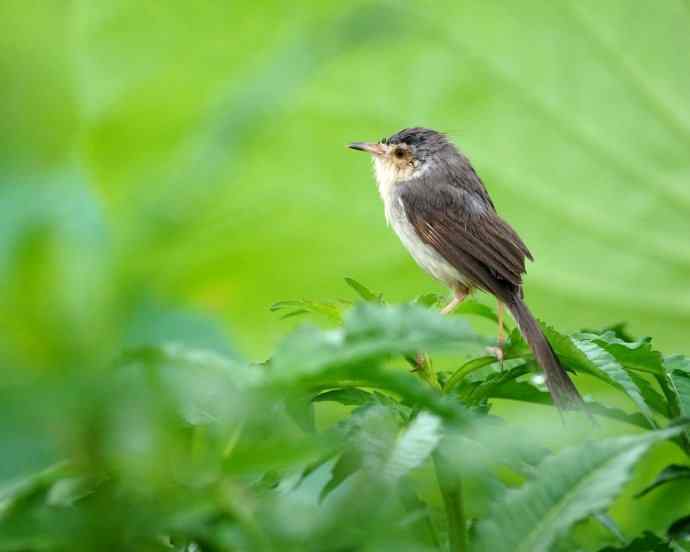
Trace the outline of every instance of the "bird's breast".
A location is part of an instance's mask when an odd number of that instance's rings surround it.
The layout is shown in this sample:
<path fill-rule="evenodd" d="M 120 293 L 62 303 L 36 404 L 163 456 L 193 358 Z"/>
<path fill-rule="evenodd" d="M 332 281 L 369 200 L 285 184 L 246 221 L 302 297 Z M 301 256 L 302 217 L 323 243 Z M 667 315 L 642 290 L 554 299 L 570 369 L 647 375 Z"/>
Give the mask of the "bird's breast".
<path fill-rule="evenodd" d="M 404 204 L 399 195 L 393 189 L 384 199 L 384 204 L 387 221 L 418 265 L 435 278 L 451 286 L 458 282 L 464 282 L 465 280 L 461 273 L 430 245 L 422 241 L 407 215 Z"/>

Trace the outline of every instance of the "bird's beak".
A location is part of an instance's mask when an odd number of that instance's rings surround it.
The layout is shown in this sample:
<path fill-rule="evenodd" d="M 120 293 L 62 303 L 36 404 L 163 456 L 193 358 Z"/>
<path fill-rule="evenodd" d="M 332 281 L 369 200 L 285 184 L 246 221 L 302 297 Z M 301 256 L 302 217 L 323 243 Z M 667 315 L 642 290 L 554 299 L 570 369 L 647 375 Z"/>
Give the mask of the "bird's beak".
<path fill-rule="evenodd" d="M 386 150 L 384 144 L 374 143 L 359 142 L 355 142 L 348 145 L 349 148 L 356 150 L 365 151 L 377 156 L 381 156 L 385 154 Z"/>

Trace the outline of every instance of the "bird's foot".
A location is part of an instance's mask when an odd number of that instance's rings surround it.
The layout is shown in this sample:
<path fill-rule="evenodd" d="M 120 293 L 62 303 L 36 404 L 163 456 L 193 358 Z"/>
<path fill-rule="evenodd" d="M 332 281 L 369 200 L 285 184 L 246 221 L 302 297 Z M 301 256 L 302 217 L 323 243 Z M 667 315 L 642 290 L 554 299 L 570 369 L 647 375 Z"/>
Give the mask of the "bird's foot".
<path fill-rule="evenodd" d="M 428 354 L 420 352 L 418 352 L 415 357 L 415 363 L 414 361 L 415 366 L 410 370 L 413 372 L 421 371 L 425 371 L 430 365 L 430 358 Z"/>
<path fill-rule="evenodd" d="M 486 351 L 491 355 L 496 357 L 500 364 L 501 369 L 503 369 L 504 355 L 504 351 L 502 346 L 489 346 L 491 347 L 486 347 Z"/>

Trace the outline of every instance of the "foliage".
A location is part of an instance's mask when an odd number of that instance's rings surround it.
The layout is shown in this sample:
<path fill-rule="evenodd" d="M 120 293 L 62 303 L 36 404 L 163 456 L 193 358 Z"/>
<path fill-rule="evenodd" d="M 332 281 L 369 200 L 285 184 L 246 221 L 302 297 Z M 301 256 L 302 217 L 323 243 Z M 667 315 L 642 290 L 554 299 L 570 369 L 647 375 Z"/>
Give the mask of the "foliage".
<path fill-rule="evenodd" d="M 634 334 L 654 335 L 657 346 L 669 351 L 684 351 L 690 308 L 686 292 L 690 258 L 687 222 L 690 215 L 688 148 L 690 138 L 689 1 L 666 0 L 652 10 L 644 0 L 568 0 L 546 3 L 542 0 L 408 0 L 302 0 L 296 4 L 277 0 L 259 2 L 92 0 L 43 2 L 39 11 L 23 0 L 0 1 L 0 79 L 2 83 L 0 181 L 3 186 L 49 186 L 65 211 L 80 217 L 82 203 L 70 201 L 74 187 L 87 187 L 108 222 L 111 245 L 128 249 L 127 267 L 159 294 L 209 309 L 227 321 L 238 343 L 253 355 L 266 355 L 282 332 L 266 307 L 281 298 L 339 297 L 338 275 L 355 275 L 397 302 L 432 285 L 389 234 L 372 180 L 369 161 L 343 147 L 352 140 L 376 139 L 417 123 L 447 131 L 468 154 L 500 212 L 528 244 L 537 261 L 528 268 L 527 300 L 534 311 L 562 328 L 597 327 L 626 320 Z"/>
<path fill-rule="evenodd" d="M 352 306 L 342 301 L 337 323 L 326 330 L 307 324 L 289 334 L 265 363 L 249 364 L 227 349 L 198 346 L 181 336 L 174 342 L 146 341 L 147 327 L 97 373 L 68 371 L 33 430 L 44 439 L 55 429 L 51 420 L 60 420 L 59 436 L 49 452 L 57 461 L 6 480 L 0 492 L 0 550 L 89 550 L 93 549 L 182 550 L 358 550 L 403 547 L 410 550 L 552 550 L 554 546 L 587 550 L 638 550 L 647 541 L 652 550 L 681 549 L 687 534 L 683 515 L 667 518 L 668 535 L 656 535 L 644 528 L 623 535 L 609 515 L 623 501 L 635 508 L 653 488 L 678 484 L 688 476 L 688 448 L 682 378 L 690 375 L 686 356 L 662 358 L 648 340 L 628 341 L 613 336 L 610 331 L 564 334 L 543 326 L 563 364 L 579 379 L 595 377 L 621 396 L 625 408 L 609 404 L 610 394 L 585 400 L 590 413 L 556 414 L 529 351 L 519 334 L 512 332 L 503 365 L 481 351 L 492 341 L 471 331 L 464 314 L 444 318 L 436 312 L 436 301 L 417 300 L 404 305 L 385 305 L 381 296 L 349 278 L 347 283 L 360 297 Z M 633 498 L 626 494 L 636 464 L 660 441 L 669 441 L 686 463 L 669 465 Z M 505 400 L 537 405 L 526 426 L 492 413 Z M 448 370 L 429 360 L 425 375 L 404 362 L 421 350 L 452 361 Z M 17 380 L 12 395 L 26 397 L 44 387 L 31 380 Z M 310 302 L 308 312 L 319 317 L 331 303 Z M 26 445 L 15 442 L 9 452 L 17 456 Z M 471 314 L 484 318 L 487 313 L 476 308 Z"/>
<path fill-rule="evenodd" d="M 651 9 L 643 2 L 450 1 L 158 2 L 113 0 L 29 3 L 0 1 L 0 127 L 0 363 L 0 552 L 44 550 L 469 550 L 519 548 L 632 552 L 688 549 L 689 520 L 690 360 L 687 355 L 690 186 L 687 147 L 690 142 L 688 0 L 669 0 Z M 342 146 L 417 124 L 445 130 L 471 158 L 500 212 L 519 232 L 535 255 L 524 286 L 530 308 L 551 322 L 543 328 L 586 399 L 589 415 L 556 413 L 526 345 L 512 327 L 502 367 L 484 348 L 494 344 L 495 309 L 486 298 L 471 298 L 446 320 L 434 312 L 444 300 L 396 242 L 386 226 L 367 162 Z M 423 370 L 413 370 L 420 350 L 433 359 Z"/>

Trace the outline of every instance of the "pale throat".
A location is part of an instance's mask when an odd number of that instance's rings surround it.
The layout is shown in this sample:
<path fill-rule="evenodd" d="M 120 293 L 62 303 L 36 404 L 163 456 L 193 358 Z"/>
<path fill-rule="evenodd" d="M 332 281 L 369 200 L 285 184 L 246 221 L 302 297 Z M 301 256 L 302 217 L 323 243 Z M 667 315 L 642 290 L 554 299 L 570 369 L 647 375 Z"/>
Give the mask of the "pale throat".
<path fill-rule="evenodd" d="M 410 164 L 400 165 L 396 164 L 385 158 L 374 157 L 373 160 L 375 177 L 379 193 L 384 203 L 386 219 L 390 225 L 390 216 L 391 204 L 396 186 L 405 182 L 424 173 L 426 168 L 425 166 L 419 167 L 408 165 Z"/>

